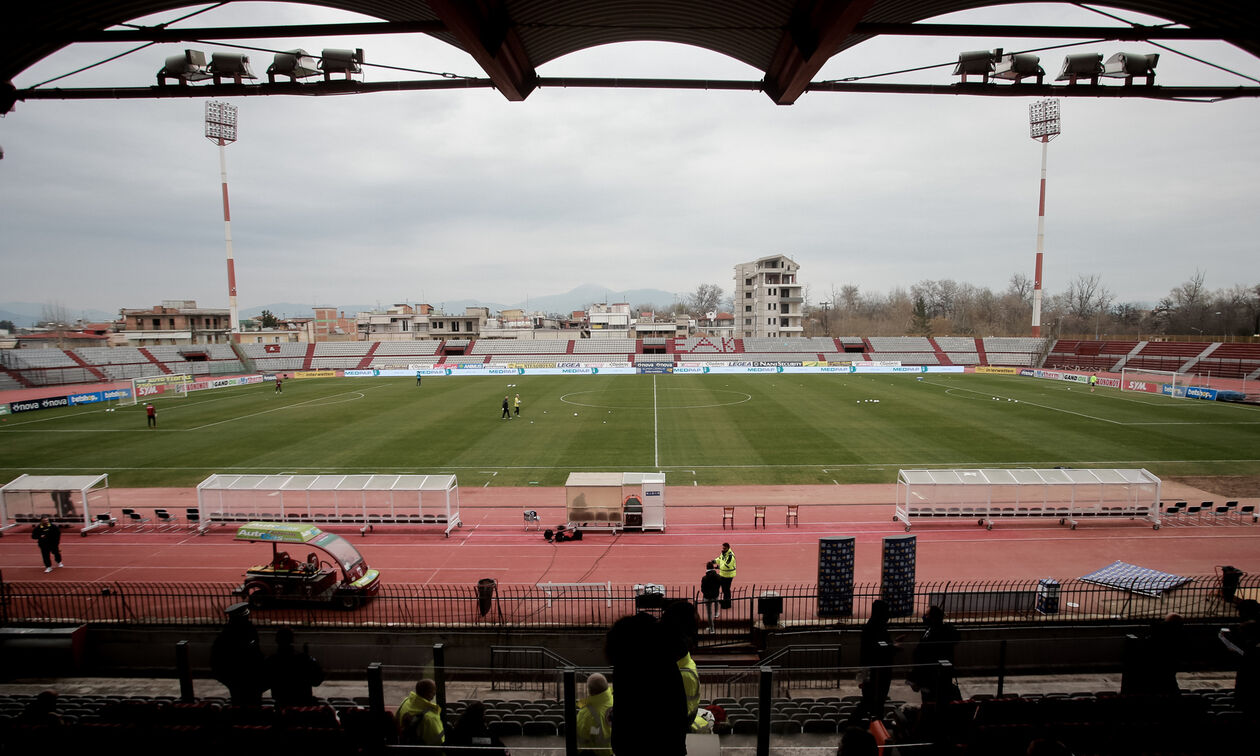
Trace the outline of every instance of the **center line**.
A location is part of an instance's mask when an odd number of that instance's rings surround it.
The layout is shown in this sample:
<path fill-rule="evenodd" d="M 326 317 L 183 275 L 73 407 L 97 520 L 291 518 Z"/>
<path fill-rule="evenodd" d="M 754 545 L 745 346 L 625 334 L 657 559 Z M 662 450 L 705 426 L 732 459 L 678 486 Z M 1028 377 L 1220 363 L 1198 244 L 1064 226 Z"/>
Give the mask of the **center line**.
<path fill-rule="evenodd" d="M 659 468 L 659 441 L 657 411 L 657 400 L 656 377 L 657 376 L 653 375 L 653 411 L 654 433 L 654 466 Z"/>

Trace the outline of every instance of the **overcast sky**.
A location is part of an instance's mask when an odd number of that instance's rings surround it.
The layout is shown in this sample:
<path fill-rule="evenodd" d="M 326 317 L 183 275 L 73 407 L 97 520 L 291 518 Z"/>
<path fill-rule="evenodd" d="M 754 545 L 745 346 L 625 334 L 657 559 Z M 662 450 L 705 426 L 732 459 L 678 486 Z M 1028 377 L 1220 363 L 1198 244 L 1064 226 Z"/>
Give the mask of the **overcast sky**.
<path fill-rule="evenodd" d="M 649 287 L 684 293 L 711 282 L 731 295 L 734 264 L 781 252 L 795 259 L 814 302 L 847 283 L 875 293 L 943 277 L 1003 290 L 1013 273 L 1033 275 L 1041 146 L 1028 136 L 1028 98 L 806 93 L 792 107 L 775 106 L 764 93 L 605 89 L 542 89 L 511 103 L 491 89 L 334 97 L 239 97 L 240 140 L 226 150 L 240 308 L 283 302 L 337 305 L 471 299 L 509 304 L 593 282 L 615 291 Z M 195 299 L 203 306 L 228 306 L 217 147 L 203 137 L 204 99 L 27 101 L 0 122 L 0 253 L 4 269 L 0 301 L 57 303 L 70 312 L 151 306 L 165 299 Z M 1057 294 L 1079 275 L 1096 275 L 1122 301 L 1153 302 L 1201 269 L 1211 290 L 1260 281 L 1256 190 L 1260 181 L 1260 103 L 1253 99 L 1206 103 L 1062 99 L 1063 134 L 1049 146 L 1045 289 Z M 653 76 L 757 80 L 761 73 L 709 50 L 636 42 L 582 51 L 540 67 L 542 76 Z M 958 51 L 990 48 L 1031 49 L 1056 41 L 901 38 L 874 39 L 831 59 L 816 81 L 956 61 Z M 426 35 L 247 42 L 265 49 L 363 47 L 370 62 L 482 77 L 472 58 Z M 311 7 L 239 3 L 195 17 L 182 26 L 328 22 L 362 17 Z M 142 86 L 151 83 L 164 58 L 188 45 L 154 46 L 52 86 Z M 1035 5 L 951 14 L 944 21 L 1109 25 L 1115 22 L 1075 6 Z M 126 48 L 78 44 L 23 72 L 14 83 L 26 88 Z M 1256 84 L 1161 50 L 1160 84 Z M 1259 78 L 1260 61 L 1226 44 L 1177 43 L 1173 47 Z M 956 81 L 949 67 L 875 81 L 947 84 Z M 1100 43 L 1074 51 L 1158 51 L 1145 44 Z M 1049 79 L 1057 75 L 1064 52 L 1041 54 Z M 271 55 L 255 53 L 252 67 L 263 80 Z M 390 71 L 368 69 L 369 82 L 403 78 Z"/>

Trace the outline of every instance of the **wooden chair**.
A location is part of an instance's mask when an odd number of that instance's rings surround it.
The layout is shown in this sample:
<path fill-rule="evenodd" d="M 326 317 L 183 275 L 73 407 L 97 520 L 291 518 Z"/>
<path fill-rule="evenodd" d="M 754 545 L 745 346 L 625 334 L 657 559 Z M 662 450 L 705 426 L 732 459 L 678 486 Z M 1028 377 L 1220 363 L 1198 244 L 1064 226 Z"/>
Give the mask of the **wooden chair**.
<path fill-rule="evenodd" d="M 734 522 L 735 506 L 723 506 L 723 515 L 722 524 L 724 531 L 726 528 L 729 521 L 731 529 L 734 529 Z"/>
<path fill-rule="evenodd" d="M 799 505 L 787 505 L 785 525 L 790 526 L 795 526 L 799 527 L 798 512 Z"/>
<path fill-rule="evenodd" d="M 758 522 L 760 522 L 762 528 L 765 529 L 766 525 L 765 519 L 766 515 L 766 506 L 762 505 L 754 505 L 754 530 L 757 526 Z"/>

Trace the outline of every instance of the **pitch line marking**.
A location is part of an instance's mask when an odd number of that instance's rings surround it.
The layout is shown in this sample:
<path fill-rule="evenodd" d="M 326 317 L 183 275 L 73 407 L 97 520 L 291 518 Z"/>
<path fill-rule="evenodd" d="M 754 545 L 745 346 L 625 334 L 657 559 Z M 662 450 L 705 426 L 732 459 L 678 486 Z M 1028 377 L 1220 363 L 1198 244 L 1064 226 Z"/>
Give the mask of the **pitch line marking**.
<path fill-rule="evenodd" d="M 653 380 L 652 384 L 653 390 L 653 419 L 654 465 L 659 467 L 659 445 L 657 391 L 657 386 L 656 375 L 653 375 Z"/>
<path fill-rule="evenodd" d="M 197 431 L 240 420 L 313 404 L 319 406 L 324 400 L 342 397 L 351 397 L 341 401 L 354 401 L 365 398 L 363 391 L 351 391 L 322 397 L 318 397 L 302 402 L 282 406 L 202 425 L 187 429 L 189 431 Z M 371 390 L 378 387 L 371 387 L 363 390 Z"/>
<path fill-rule="evenodd" d="M 1001 470 L 1022 467 L 1052 465 L 1051 460 L 1000 461 L 926 462 L 918 460 L 891 462 L 883 467 L 908 467 L 932 469 L 974 468 L 979 465 L 999 466 Z M 1074 464 L 1112 467 L 1119 465 L 1148 464 L 1260 463 L 1260 457 L 1227 459 L 1135 459 L 1113 460 L 1076 460 Z M 801 464 L 775 464 L 693 465 L 694 469 L 716 470 L 729 469 L 760 469 L 809 468 L 818 467 L 817 463 Z M 526 470 L 581 470 L 608 471 L 610 466 L 547 466 L 530 465 L 526 466 L 501 466 L 499 471 Z M 52 467 L 0 466 L 0 470 L 31 471 L 100 471 L 95 467 L 71 466 Z M 211 469 L 205 466 L 185 467 L 151 466 L 137 467 L 107 466 L 110 471 L 156 470 L 169 471 L 205 471 Z M 331 467 L 325 466 L 284 466 L 284 470 L 312 470 L 332 473 L 362 474 L 362 467 Z M 277 467 L 235 466 L 221 466 L 212 469 L 220 472 L 255 471 L 273 474 Z M 444 470 L 427 474 L 450 474 L 456 470 L 478 470 L 486 465 L 448 466 Z M 417 466 L 375 467 L 380 471 L 416 472 Z M 830 464 L 830 468 L 868 468 L 868 463 Z M 666 471 L 684 469 L 679 466 L 657 466 Z"/>

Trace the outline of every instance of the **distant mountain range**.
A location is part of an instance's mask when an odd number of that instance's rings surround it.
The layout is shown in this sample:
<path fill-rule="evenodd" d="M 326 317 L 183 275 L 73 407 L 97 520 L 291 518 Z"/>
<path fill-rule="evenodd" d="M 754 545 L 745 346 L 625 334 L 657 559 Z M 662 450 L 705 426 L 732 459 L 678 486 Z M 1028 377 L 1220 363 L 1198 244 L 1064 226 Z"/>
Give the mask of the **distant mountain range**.
<path fill-rule="evenodd" d="M 633 306 L 650 304 L 662 309 L 672 306 L 676 299 L 685 295 L 654 289 L 617 290 L 594 284 L 586 284 L 561 294 L 531 296 L 528 300 L 506 304 L 476 300 L 438 301 L 426 302 L 449 314 L 462 314 L 467 306 L 481 306 L 490 308 L 492 315 L 502 310 L 520 308 L 528 312 L 539 311 L 546 313 L 567 314 L 575 310 L 584 309 L 592 303 L 627 303 Z M 27 302 L 0 302 L 0 320 L 9 320 L 18 326 L 32 326 L 44 318 L 47 305 Z M 288 302 L 279 302 L 243 309 L 239 313 L 241 318 L 256 318 L 264 309 L 280 317 L 308 317 L 312 315 L 313 305 Z M 70 320 L 82 319 L 89 322 L 108 322 L 117 318 L 118 311 L 109 312 L 89 309 L 81 310 L 63 305 L 59 307 Z M 396 303 L 382 300 L 379 304 L 328 304 L 349 316 L 359 312 L 387 308 Z M 214 307 L 218 303 L 205 305 Z"/>
<path fill-rule="evenodd" d="M 49 306 L 45 304 L 24 302 L 0 302 L 0 320 L 10 320 L 17 326 L 33 326 L 37 322 L 45 319 L 45 313 Z M 81 318 L 88 322 L 110 322 L 118 317 L 118 311 L 108 312 L 90 309 L 81 310 L 62 305 L 57 305 L 57 309 L 64 313 L 65 317 L 72 322 Z"/>

